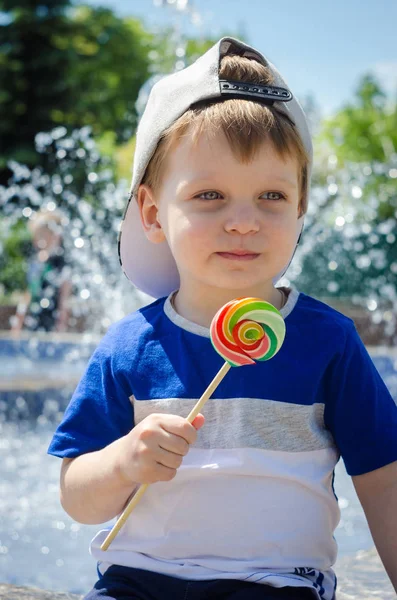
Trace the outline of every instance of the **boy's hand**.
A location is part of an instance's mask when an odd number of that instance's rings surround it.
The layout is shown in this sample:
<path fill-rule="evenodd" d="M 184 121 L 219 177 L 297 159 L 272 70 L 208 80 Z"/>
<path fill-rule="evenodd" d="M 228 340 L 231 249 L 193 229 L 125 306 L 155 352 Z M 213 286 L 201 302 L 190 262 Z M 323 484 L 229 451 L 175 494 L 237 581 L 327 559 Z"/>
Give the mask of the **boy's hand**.
<path fill-rule="evenodd" d="M 119 468 L 121 476 L 130 483 L 153 483 L 159 481 L 170 481 L 175 477 L 177 470 L 190 447 L 195 442 L 197 435 L 197 430 L 201 428 L 204 423 L 204 416 L 199 413 L 191 425 L 185 418 L 176 415 L 162 414 L 152 414 L 145 418 L 124 437 L 120 441 L 120 457 Z"/>

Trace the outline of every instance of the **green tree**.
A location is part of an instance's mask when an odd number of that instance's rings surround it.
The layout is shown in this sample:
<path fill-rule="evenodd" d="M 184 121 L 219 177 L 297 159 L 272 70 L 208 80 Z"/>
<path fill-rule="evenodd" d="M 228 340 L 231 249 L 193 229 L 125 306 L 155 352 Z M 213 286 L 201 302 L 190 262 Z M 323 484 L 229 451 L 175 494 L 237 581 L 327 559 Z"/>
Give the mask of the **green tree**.
<path fill-rule="evenodd" d="M 76 58 L 69 73 L 69 85 L 73 98 L 73 102 L 64 113 L 57 115 L 59 122 L 66 126 L 76 128 L 83 126 L 90 126 L 95 137 L 107 131 L 115 132 L 116 143 L 124 142 L 132 136 L 135 130 L 137 118 L 135 107 L 135 102 L 140 88 L 149 76 L 151 40 L 150 34 L 146 32 L 138 20 L 131 18 L 120 19 L 109 8 L 84 6 L 77 6 L 72 15 L 73 35 L 66 41 L 62 36 L 56 39 L 56 43 Z"/>
<path fill-rule="evenodd" d="M 391 150 L 397 147 L 397 104 L 389 109 L 386 95 L 376 78 L 369 73 L 361 79 L 355 94 L 353 101 L 324 123 L 323 136 L 330 144 L 341 161 L 366 162 L 376 161 L 384 162 L 389 158 Z"/>
<path fill-rule="evenodd" d="M 133 134 L 136 123 L 135 101 L 140 87 L 149 75 L 149 56 L 151 37 L 137 20 L 118 18 L 111 10 L 99 7 L 80 6 L 73 8 L 68 0 L 22 0 L 18 5 L 11 0 L 0 0 L 4 23 L 0 30 L 0 134 L 2 141 L 0 152 L 0 167 L 3 171 L 3 184 L 9 176 L 5 166 L 11 158 L 29 166 L 40 164 L 40 157 L 35 151 L 34 138 L 37 133 L 48 131 L 61 124 L 70 130 L 88 125 L 96 137 L 109 130 L 115 132 L 117 142 L 125 141 Z"/>
<path fill-rule="evenodd" d="M 71 61 L 71 55 L 54 43 L 53 31 L 67 39 L 71 30 L 66 13 L 69 6 L 69 0 L 21 0 L 18 4 L 12 0 L 0 0 L 0 9 L 3 14 L 3 24 L 0 28 L 0 133 L 1 142 L 0 169 L 4 169 L 7 161 L 11 158 L 27 164 L 35 164 L 37 159 L 34 147 L 34 137 L 38 131 L 48 130 L 54 126 L 53 108 L 63 111 L 72 102 L 67 82 Z"/>
<path fill-rule="evenodd" d="M 324 122 L 322 133 L 319 138 L 319 142 L 325 141 L 337 158 L 339 167 L 346 168 L 353 164 L 360 165 L 366 170 L 366 184 L 363 190 L 362 203 L 369 202 L 375 195 L 378 200 L 377 220 L 382 221 L 388 218 L 395 218 L 395 212 L 397 208 L 397 178 L 382 170 L 379 165 L 396 162 L 397 148 L 397 102 L 390 103 L 376 78 L 369 74 L 362 78 L 357 89 L 353 102 L 349 104 L 334 116 Z"/>

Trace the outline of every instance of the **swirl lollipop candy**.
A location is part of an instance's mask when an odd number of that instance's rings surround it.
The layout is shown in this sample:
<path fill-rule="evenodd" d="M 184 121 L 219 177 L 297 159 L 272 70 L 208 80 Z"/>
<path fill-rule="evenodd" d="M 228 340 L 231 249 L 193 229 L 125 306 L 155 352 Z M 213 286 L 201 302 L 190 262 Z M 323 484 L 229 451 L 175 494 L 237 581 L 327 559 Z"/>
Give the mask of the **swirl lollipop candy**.
<path fill-rule="evenodd" d="M 227 303 L 216 314 L 211 323 L 210 332 L 211 341 L 216 351 L 225 359 L 225 363 L 214 378 L 186 419 L 191 423 L 198 414 L 231 367 L 253 364 L 257 361 L 265 361 L 273 357 L 280 349 L 285 337 L 285 325 L 281 314 L 273 305 L 258 298 L 242 298 Z M 109 546 L 126 521 L 131 512 L 146 491 L 148 484 L 142 484 L 102 544 L 100 549 L 107 550 Z"/>
<path fill-rule="evenodd" d="M 270 359 L 277 353 L 283 342 L 285 335 L 285 326 L 283 318 L 277 309 L 269 303 L 257 298 L 244 298 L 229 302 L 220 309 L 212 321 L 210 331 L 212 344 L 217 352 L 232 366 L 240 366 Z"/>

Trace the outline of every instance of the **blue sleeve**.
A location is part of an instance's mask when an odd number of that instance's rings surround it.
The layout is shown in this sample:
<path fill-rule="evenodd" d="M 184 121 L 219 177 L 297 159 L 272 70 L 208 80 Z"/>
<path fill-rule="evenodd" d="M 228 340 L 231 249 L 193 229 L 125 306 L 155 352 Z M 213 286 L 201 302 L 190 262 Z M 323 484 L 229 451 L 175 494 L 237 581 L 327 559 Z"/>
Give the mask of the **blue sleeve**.
<path fill-rule="evenodd" d="M 352 476 L 372 471 L 397 460 L 397 407 L 352 323 L 348 327 L 344 351 L 336 358 L 328 371 L 325 384 L 326 402 L 324 417 L 326 427 L 331 431 L 345 463 L 347 472 Z"/>
<path fill-rule="evenodd" d="M 92 356 L 85 372 L 78 385 L 66 410 L 62 421 L 55 433 L 48 449 L 48 453 L 60 457 L 74 457 L 89 452 L 101 449 L 129 432 L 133 426 L 133 409 L 129 398 L 134 393 L 126 375 L 127 369 L 123 368 L 123 361 L 114 349 L 113 336 L 108 333 L 104 338 Z M 129 372 L 132 364 L 129 364 Z"/>

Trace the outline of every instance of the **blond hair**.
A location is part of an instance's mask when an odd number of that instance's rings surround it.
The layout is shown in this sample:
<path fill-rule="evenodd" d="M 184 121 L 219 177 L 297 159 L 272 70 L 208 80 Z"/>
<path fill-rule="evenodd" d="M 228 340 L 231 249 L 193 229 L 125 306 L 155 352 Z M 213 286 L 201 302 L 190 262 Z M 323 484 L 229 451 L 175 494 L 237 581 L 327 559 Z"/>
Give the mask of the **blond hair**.
<path fill-rule="evenodd" d="M 210 135 L 220 131 L 224 134 L 236 159 L 243 163 L 250 162 L 265 140 L 270 141 L 279 158 L 295 157 L 298 165 L 298 180 L 300 195 L 300 214 L 307 212 L 308 192 L 308 168 L 310 159 L 296 128 L 288 116 L 271 106 L 267 106 L 254 101 L 237 99 L 220 100 L 207 100 L 192 106 L 164 132 L 148 165 L 141 183 L 147 185 L 155 191 L 159 187 L 166 168 L 166 158 L 189 129 L 194 144 L 203 132 Z M 221 61 L 219 73 L 220 79 L 228 79 L 266 85 L 271 85 L 274 81 L 271 71 L 256 60 L 236 55 L 227 55 Z"/>
<path fill-rule="evenodd" d="M 37 212 L 33 214 L 28 223 L 28 229 L 33 237 L 39 230 L 46 228 L 50 230 L 54 233 L 58 235 L 62 235 L 63 227 L 65 223 L 65 216 L 58 210 L 52 211 L 42 208 Z"/>

